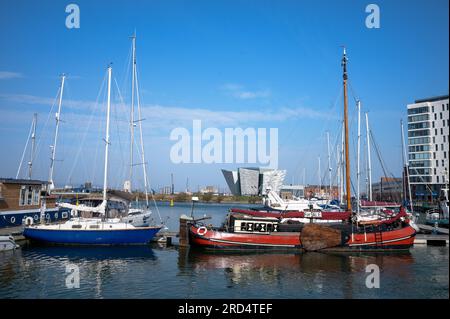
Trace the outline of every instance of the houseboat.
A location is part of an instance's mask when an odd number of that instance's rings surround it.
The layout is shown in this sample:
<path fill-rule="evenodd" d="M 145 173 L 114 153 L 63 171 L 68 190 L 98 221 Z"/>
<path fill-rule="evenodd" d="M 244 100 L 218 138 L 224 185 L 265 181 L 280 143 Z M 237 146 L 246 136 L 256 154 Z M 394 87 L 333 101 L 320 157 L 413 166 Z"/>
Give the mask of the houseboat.
<path fill-rule="evenodd" d="M 68 209 L 60 208 L 56 206 L 57 196 L 48 194 L 48 182 L 39 180 L 25 179 L 0 178 L 0 228 L 19 226 L 23 224 L 31 224 L 40 222 L 42 220 L 50 222 L 69 219 L 69 214 Z"/>

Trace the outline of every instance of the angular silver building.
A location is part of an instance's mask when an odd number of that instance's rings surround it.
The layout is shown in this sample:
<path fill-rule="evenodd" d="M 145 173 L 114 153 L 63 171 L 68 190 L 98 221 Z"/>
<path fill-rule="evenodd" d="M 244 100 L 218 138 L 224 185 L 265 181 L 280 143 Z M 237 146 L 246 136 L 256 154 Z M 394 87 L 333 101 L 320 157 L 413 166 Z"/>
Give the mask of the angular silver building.
<path fill-rule="evenodd" d="M 279 170 L 260 168 L 238 168 L 237 171 L 222 170 L 223 175 L 232 194 L 238 196 L 257 196 L 264 195 L 269 187 L 278 193 L 282 186 L 286 174 L 286 170 Z"/>

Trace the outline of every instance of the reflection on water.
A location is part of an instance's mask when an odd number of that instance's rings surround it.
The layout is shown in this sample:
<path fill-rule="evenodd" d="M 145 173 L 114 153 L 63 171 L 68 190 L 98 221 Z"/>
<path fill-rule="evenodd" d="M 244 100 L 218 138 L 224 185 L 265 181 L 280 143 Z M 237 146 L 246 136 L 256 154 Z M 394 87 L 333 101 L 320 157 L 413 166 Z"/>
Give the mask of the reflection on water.
<path fill-rule="evenodd" d="M 277 298 L 448 298 L 448 247 L 416 247 L 406 254 L 385 254 L 277 253 L 214 253 L 188 249 L 162 249 L 143 246 L 115 247 L 41 247 L 37 246 L 0 254 L 0 298 Z M 381 272 L 381 289 L 369 289 L 365 286 L 366 268 L 370 264 L 378 264 Z M 65 285 L 67 264 L 75 264 L 80 269 L 80 289 L 68 289 Z"/>
<path fill-rule="evenodd" d="M 406 281 L 414 275 L 413 268 L 415 261 L 414 257 L 411 253 L 393 254 L 352 254 L 308 253 L 304 254 L 298 253 L 245 253 L 211 252 L 193 249 L 180 249 L 178 262 L 180 273 L 185 275 L 189 274 L 193 276 L 198 273 L 204 273 L 218 270 L 226 280 L 226 288 L 241 287 L 250 287 L 260 284 L 273 288 L 284 287 L 287 293 L 290 289 L 296 289 L 298 293 L 311 297 L 323 295 L 335 298 L 355 298 L 353 292 L 365 287 L 366 267 L 371 264 L 379 265 L 381 273 L 388 272 L 391 279 Z M 283 298 L 283 291 L 280 291 L 279 297 Z M 368 295 L 380 296 L 376 292 Z"/>

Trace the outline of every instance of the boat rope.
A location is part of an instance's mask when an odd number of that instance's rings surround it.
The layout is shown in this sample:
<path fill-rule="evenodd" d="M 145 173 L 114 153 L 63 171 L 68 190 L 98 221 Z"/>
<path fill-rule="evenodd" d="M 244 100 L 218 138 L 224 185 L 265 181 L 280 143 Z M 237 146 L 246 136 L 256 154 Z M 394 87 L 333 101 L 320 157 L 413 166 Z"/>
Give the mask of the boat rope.
<path fill-rule="evenodd" d="M 37 157 L 39 153 L 42 140 L 47 127 L 51 117 L 52 117 L 53 111 L 57 103 L 58 98 L 60 90 L 60 88 L 59 86 L 55 97 L 51 106 L 50 111 L 49 111 L 45 122 L 44 125 L 37 136 L 38 136 L 36 143 L 36 149 L 33 157 L 33 161 Z"/>
<path fill-rule="evenodd" d="M 33 123 L 32 123 L 30 128 L 26 143 L 22 154 L 20 162 L 16 175 L 16 178 L 17 180 L 22 166 L 25 154 L 28 147 L 29 142 L 31 138 L 32 134 L 33 127 Z"/>
<path fill-rule="evenodd" d="M 86 128 L 83 133 L 79 147 L 75 156 L 75 158 L 72 166 L 70 170 L 67 178 L 66 183 L 67 184 L 71 181 L 74 170 L 77 165 L 79 157 L 84 146 L 88 131 L 89 131 L 94 117 L 94 114 L 98 108 L 100 95 L 102 91 L 104 88 L 106 81 L 106 73 L 105 75 L 102 82 L 93 108 L 92 109 Z"/>

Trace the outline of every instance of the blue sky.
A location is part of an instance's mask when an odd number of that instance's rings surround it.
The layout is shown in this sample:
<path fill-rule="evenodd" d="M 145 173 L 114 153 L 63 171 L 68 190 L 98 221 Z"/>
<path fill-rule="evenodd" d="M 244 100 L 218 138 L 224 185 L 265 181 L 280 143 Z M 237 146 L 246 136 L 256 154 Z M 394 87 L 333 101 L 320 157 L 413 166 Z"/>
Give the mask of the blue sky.
<path fill-rule="evenodd" d="M 177 126 L 192 129 L 192 119 L 201 119 L 205 127 L 279 128 L 279 167 L 288 171 L 286 182 L 301 182 L 306 168 L 306 183 L 318 183 L 318 155 L 322 158 L 322 175 L 326 176 L 326 131 L 330 132 L 332 146 L 339 137 L 339 119 L 342 115 L 341 78 L 341 44 L 346 46 L 349 59 L 351 129 L 353 133 L 351 151 L 355 150 L 356 111 L 353 94 L 361 99 L 363 111 L 368 111 L 374 135 L 390 173 L 399 176 L 401 171 L 400 119 L 406 119 L 406 105 L 419 98 L 447 94 L 449 85 L 448 1 L 232 1 L 76 1 L 80 9 L 80 29 L 68 29 L 65 25 L 67 1 L 4 1 L 0 1 L 0 147 L 3 153 L 0 168 L 0 176 L 15 176 L 34 112 L 38 113 L 38 131 L 41 141 L 35 164 L 35 177 L 47 179 L 50 138 L 54 127 L 53 119 L 43 128 L 59 85 L 59 73 L 68 73 L 63 106 L 63 115 L 55 175 L 57 184 L 78 183 L 89 180 L 101 185 L 103 153 L 102 142 L 104 89 L 99 96 L 100 105 L 94 106 L 109 62 L 113 62 L 113 72 L 125 104 L 129 103 L 130 89 L 129 55 L 131 46 L 129 37 L 136 29 L 139 76 L 144 117 L 144 137 L 152 187 L 156 189 L 170 183 L 170 172 L 175 174 L 176 190 L 183 190 L 188 177 L 191 190 L 206 185 L 226 186 L 219 168 L 231 169 L 241 165 L 221 164 L 172 164 L 169 155 L 173 142 L 169 140 L 170 131 Z M 112 141 L 111 186 L 120 186 L 127 172 L 127 109 L 120 104 L 116 109 Z M 376 29 L 365 28 L 366 7 L 370 2 L 380 6 L 381 27 Z M 382 175 L 380 165 L 374 160 L 374 180 Z M 142 183 L 140 171 L 136 168 L 136 184 Z M 115 102 L 121 101 L 115 88 Z"/>

